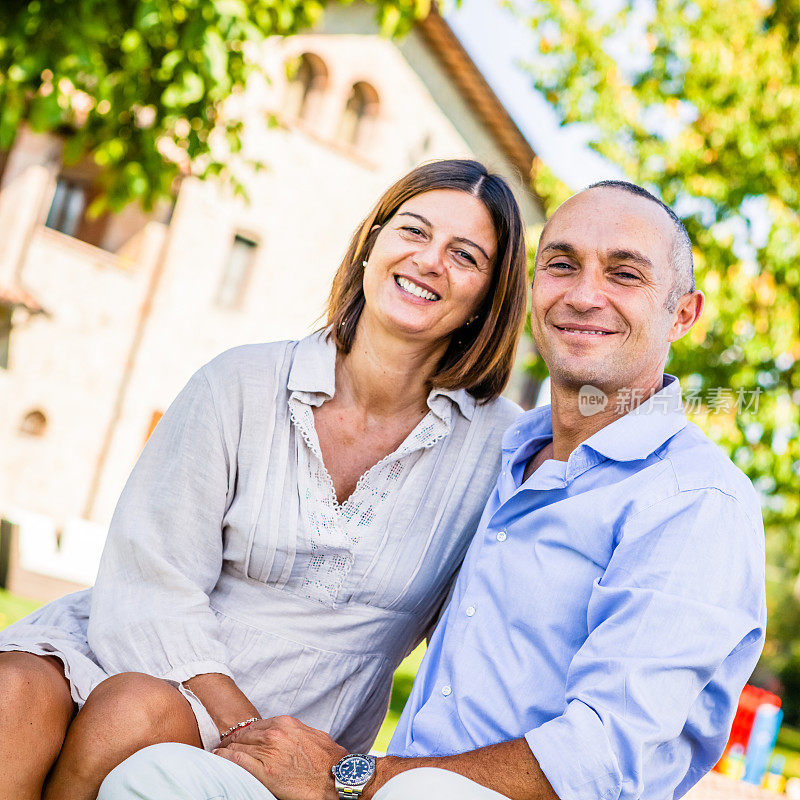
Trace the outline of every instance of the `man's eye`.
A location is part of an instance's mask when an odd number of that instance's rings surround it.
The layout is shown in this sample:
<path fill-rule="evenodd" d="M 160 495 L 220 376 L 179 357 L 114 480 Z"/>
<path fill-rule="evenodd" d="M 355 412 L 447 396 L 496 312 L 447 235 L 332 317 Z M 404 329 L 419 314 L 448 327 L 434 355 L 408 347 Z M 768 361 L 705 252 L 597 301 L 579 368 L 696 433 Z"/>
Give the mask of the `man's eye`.
<path fill-rule="evenodd" d="M 634 280 L 638 280 L 639 277 L 638 274 L 628 271 L 622 270 L 624 271 L 618 271 L 614 273 L 616 277 L 627 281 Z"/>
<path fill-rule="evenodd" d="M 551 270 L 562 271 L 572 270 L 572 265 L 565 262 L 555 262 L 547 265 L 547 269 Z"/>

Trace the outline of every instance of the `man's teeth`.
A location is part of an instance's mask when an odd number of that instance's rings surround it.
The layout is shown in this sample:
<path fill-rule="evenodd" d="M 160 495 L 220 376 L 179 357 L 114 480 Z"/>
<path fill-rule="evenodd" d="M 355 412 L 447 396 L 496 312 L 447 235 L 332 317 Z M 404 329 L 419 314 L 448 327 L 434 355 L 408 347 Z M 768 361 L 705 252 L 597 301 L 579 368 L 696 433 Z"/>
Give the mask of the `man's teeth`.
<path fill-rule="evenodd" d="M 612 332 L 609 331 L 595 330 L 588 330 L 576 329 L 564 327 L 556 326 L 561 330 L 566 332 L 578 334 L 595 335 L 608 335 Z"/>
<path fill-rule="evenodd" d="M 406 291 L 421 298 L 431 301 L 435 301 L 439 299 L 439 296 L 422 288 L 406 278 L 398 277 L 396 279 L 397 284 Z"/>

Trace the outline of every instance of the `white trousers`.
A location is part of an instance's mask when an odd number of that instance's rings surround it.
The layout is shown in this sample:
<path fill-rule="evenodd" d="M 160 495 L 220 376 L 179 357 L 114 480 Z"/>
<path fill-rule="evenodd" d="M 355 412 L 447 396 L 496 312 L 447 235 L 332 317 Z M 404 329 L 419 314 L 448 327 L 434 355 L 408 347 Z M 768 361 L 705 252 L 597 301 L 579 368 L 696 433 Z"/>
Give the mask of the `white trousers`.
<path fill-rule="evenodd" d="M 176 743 L 153 745 L 136 753 L 111 772 L 101 786 L 97 800 L 275 800 L 274 796 L 251 774 L 232 762 L 195 747 Z M 402 773 L 389 781 L 376 793 L 374 800 L 420 800 L 426 798 L 433 800 L 508 800 L 504 796 L 450 771 L 432 768 L 419 768 Z"/>

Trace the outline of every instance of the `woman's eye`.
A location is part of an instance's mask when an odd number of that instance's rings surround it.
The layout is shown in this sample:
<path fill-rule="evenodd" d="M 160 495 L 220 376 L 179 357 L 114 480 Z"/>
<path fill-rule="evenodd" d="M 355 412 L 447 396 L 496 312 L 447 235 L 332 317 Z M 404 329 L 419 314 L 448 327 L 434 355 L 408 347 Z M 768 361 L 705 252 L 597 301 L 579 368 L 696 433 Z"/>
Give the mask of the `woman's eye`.
<path fill-rule="evenodd" d="M 417 227 L 411 226 L 405 226 L 401 229 L 415 235 L 423 235 L 423 231 Z"/>
<path fill-rule="evenodd" d="M 471 253 L 463 250 L 456 250 L 454 252 L 457 258 L 462 261 L 465 262 L 471 266 L 477 266 L 477 262 Z"/>

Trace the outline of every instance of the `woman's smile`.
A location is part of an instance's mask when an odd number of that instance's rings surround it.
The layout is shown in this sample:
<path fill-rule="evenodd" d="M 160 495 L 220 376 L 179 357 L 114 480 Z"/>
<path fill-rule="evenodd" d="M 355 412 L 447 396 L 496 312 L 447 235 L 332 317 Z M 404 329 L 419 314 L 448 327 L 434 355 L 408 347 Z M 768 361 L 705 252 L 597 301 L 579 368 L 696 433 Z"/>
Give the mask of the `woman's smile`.
<path fill-rule="evenodd" d="M 404 294 L 410 294 L 416 299 L 420 299 L 426 302 L 435 302 L 440 300 L 440 295 L 434 292 L 431 288 L 420 282 L 415 281 L 405 276 L 395 275 L 394 278 L 395 282 Z"/>

